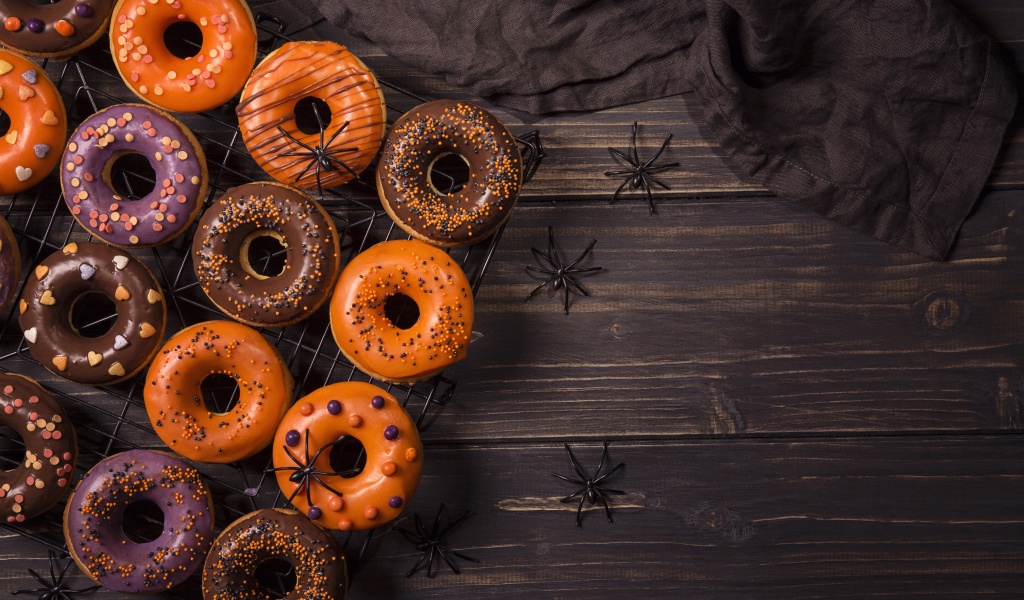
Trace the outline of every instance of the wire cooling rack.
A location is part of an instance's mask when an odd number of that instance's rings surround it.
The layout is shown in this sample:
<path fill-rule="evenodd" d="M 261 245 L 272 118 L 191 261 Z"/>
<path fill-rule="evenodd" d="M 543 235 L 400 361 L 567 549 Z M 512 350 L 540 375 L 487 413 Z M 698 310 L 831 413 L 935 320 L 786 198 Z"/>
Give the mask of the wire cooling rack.
<path fill-rule="evenodd" d="M 112 454 L 139 447 L 163 447 L 150 426 L 141 394 L 145 373 L 111 387 L 89 388 L 54 379 L 28 352 L 12 306 L 0 324 L 0 370 L 46 379 L 48 390 L 60 399 L 76 426 L 79 442 L 78 470 L 82 473 Z M 331 382 L 351 380 L 372 381 L 397 397 L 424 431 L 456 391 L 456 382 L 442 375 L 414 385 L 394 385 L 372 380 L 348 363 L 332 340 L 326 306 L 308 319 L 290 327 L 261 329 L 262 334 L 277 347 L 295 377 L 297 398 Z M 71 217 L 62 198 L 57 174 L 53 174 L 31 191 L 0 200 L 0 213 L 9 221 L 19 240 L 23 267 L 22 286 L 33 265 L 70 242 L 90 240 L 92 236 Z M 118 76 L 107 44 L 102 41 L 65 63 L 43 63 L 66 101 L 71 127 L 99 109 L 121 102 L 138 102 Z M 239 133 L 232 103 L 211 112 L 178 116 L 192 129 L 206 153 L 210 178 L 206 207 L 230 187 L 266 177 L 247 152 Z M 370 166 L 361 177 L 339 189 L 323 191 L 319 199 L 336 222 L 345 261 L 376 242 L 405 237 L 380 207 Z M 187 254 L 195 227 L 165 246 L 136 253 L 156 275 L 169 298 L 168 333 L 201 321 L 227 318 L 209 302 L 196 280 Z M 249 459 L 229 465 L 197 464 L 215 496 L 217 530 L 256 508 L 285 505 L 274 478 L 265 474 L 270 465 L 268 449 Z M 56 550 L 63 551 L 62 502 L 42 516 L 20 524 L 0 525 Z M 114 164 L 112 182 L 123 197 L 140 198 L 155 186 L 151 168 L 138 157 Z M 470 279 L 474 292 L 478 290 L 502 231 L 476 245 L 450 251 Z M 113 305 L 90 302 L 72 318 L 83 335 L 100 335 L 114 319 Z M 124 529 L 140 541 L 157 537 L 163 519 L 156 506 L 131 512 Z M 212 377 L 203 382 L 204 398 L 210 408 L 226 412 L 238 395 L 233 379 Z M 260 58 L 297 34 L 285 35 L 286 25 L 276 18 L 256 15 Z M 387 102 L 389 123 L 425 98 L 381 79 Z M 0 427 L 0 469 L 12 468 L 24 459 L 24 443 L 13 430 Z M 348 556 L 350 577 L 355 574 L 375 532 L 337 534 Z M 523 154 L 525 180 L 533 174 L 544 154 L 537 131 L 518 137 Z M 290 572 L 283 566 L 263 572 L 260 578 L 270 596 L 281 598 L 288 589 Z M 331 458 L 348 468 L 365 460 L 360 443 L 350 440 L 335 447 Z M 283 257 L 283 247 L 259 249 L 253 267 L 270 271 Z M 198 598 L 198 577 L 161 597 Z M 435 184 L 447 177 L 450 191 L 458 187 L 457 173 L 434 172 Z M 172 40 L 181 47 L 199 47 L 188 37 Z"/>

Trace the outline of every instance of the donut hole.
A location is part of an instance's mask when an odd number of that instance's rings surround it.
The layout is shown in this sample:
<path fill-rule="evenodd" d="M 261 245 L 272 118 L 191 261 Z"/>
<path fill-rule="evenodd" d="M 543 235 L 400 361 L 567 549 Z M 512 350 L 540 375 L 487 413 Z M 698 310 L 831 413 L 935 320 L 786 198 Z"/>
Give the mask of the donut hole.
<path fill-rule="evenodd" d="M 363 444 L 356 438 L 352 436 L 344 436 L 332 446 L 329 457 L 329 463 L 333 472 L 341 473 L 343 478 L 352 478 L 358 476 L 365 468 L 367 456 Z"/>
<path fill-rule="evenodd" d="M 203 44 L 203 35 L 199 26 L 193 22 L 185 20 L 173 23 L 164 31 L 163 40 L 168 52 L 179 59 L 188 59 L 199 54 Z"/>
<path fill-rule="evenodd" d="M 410 297 L 404 294 L 397 293 L 385 299 L 384 310 L 385 317 L 396 327 L 404 330 L 413 327 L 418 320 L 420 315 L 419 307 L 415 301 Z"/>
<path fill-rule="evenodd" d="M 204 378 L 200 385 L 201 393 L 206 409 L 215 414 L 225 414 L 233 410 L 239 399 L 239 389 L 235 377 L 223 374 L 215 373 Z"/>
<path fill-rule="evenodd" d="M 117 319 L 117 308 L 113 299 L 98 292 L 87 292 L 74 300 L 72 304 L 69 317 L 71 328 L 84 338 L 98 338 L 109 332 Z"/>
<path fill-rule="evenodd" d="M 262 562 L 256 567 L 255 574 L 257 585 L 268 597 L 283 597 L 295 589 L 297 582 L 295 570 L 292 564 L 284 559 L 276 558 L 271 558 Z"/>
<path fill-rule="evenodd" d="M 248 274 L 258 279 L 265 279 L 277 276 L 284 272 L 287 261 L 287 247 L 283 236 L 276 232 L 268 230 L 262 230 L 250 234 L 243 242 L 240 254 L 242 267 Z"/>
<path fill-rule="evenodd" d="M 13 428 L 5 426 L 0 426 L 0 472 L 11 471 L 16 469 L 26 460 L 26 447 L 23 439 Z"/>
<path fill-rule="evenodd" d="M 9 132 L 12 122 L 10 116 L 4 111 L 0 109 L 0 136 L 4 136 Z"/>
<path fill-rule="evenodd" d="M 159 538 L 164 530 L 164 514 L 157 504 L 149 500 L 139 500 L 129 504 L 125 509 L 122 522 L 122 529 L 125 539 L 137 544 L 143 544 L 151 542 Z"/>
<path fill-rule="evenodd" d="M 330 124 L 333 115 L 329 105 L 323 100 L 317 97 L 304 97 L 297 102 L 294 109 L 295 123 L 299 131 L 306 134 L 319 134 L 321 130 L 321 123 L 324 130 L 326 130 Z"/>
<path fill-rule="evenodd" d="M 433 191 L 439 195 L 450 195 L 455 194 L 462 190 L 469 182 L 470 166 L 468 161 L 463 155 L 448 152 L 440 154 L 430 164 L 427 171 L 428 182 Z"/>
<path fill-rule="evenodd" d="M 129 200 L 137 200 L 147 195 L 154 190 L 156 174 L 148 159 L 142 153 L 126 152 L 115 156 L 105 169 L 104 176 L 105 181 L 117 195 Z"/>

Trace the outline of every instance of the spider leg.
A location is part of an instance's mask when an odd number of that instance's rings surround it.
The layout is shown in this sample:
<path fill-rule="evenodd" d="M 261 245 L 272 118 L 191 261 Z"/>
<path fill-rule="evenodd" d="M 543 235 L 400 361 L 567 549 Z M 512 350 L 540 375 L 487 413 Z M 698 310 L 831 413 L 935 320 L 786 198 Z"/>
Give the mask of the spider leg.
<path fill-rule="evenodd" d="M 594 487 L 603 493 L 621 495 L 625 494 L 625 492 L 621 490 L 607 488 L 602 486 L 595 485 Z"/>
<path fill-rule="evenodd" d="M 436 547 L 433 545 L 431 545 L 428 554 L 427 574 L 428 578 L 434 578 L 433 569 L 434 559 Z"/>
<path fill-rule="evenodd" d="M 314 506 L 311 495 L 311 486 L 308 477 L 304 483 L 305 488 L 305 492 L 307 500 L 307 505 L 310 507 Z"/>
<path fill-rule="evenodd" d="M 539 273 L 547 275 L 553 275 L 557 276 L 557 271 L 552 271 L 528 265 L 525 268 L 527 271 Z"/>
<path fill-rule="evenodd" d="M 631 165 L 635 169 L 639 167 L 639 162 L 634 162 L 631 157 L 616 149 L 612 148 L 608 148 L 609 151 L 613 158 L 614 159 L 620 159 L 624 162 Z"/>
<path fill-rule="evenodd" d="M 549 249 L 549 254 L 545 254 L 535 248 L 531 247 L 531 251 L 538 263 L 542 265 L 541 260 L 547 262 L 551 267 L 557 271 L 560 266 L 557 261 L 557 255 L 551 255 Z"/>
<path fill-rule="evenodd" d="M 598 483 L 602 481 L 606 478 L 610 476 L 625 466 L 625 462 L 621 462 L 617 466 L 607 473 L 606 473 L 595 480 L 595 483 Z"/>
<path fill-rule="evenodd" d="M 576 289 L 585 296 L 588 297 L 590 296 L 589 292 L 578 282 L 571 278 L 566 278 L 569 283 Z"/>
<path fill-rule="evenodd" d="M 587 488 L 585 487 L 561 499 L 559 503 L 568 503 L 575 498 L 581 494 L 585 494 Z"/>
<path fill-rule="evenodd" d="M 579 463 L 576 458 L 568 444 L 564 444 L 566 449 L 570 460 L 571 465 L 578 475 L 585 481 L 589 481 L 591 479 Z"/>
<path fill-rule="evenodd" d="M 429 539 L 430 535 L 423 523 L 418 514 L 414 514 L 414 523 L 417 531 L 424 540 Z"/>
<path fill-rule="evenodd" d="M 633 159 L 633 164 L 638 167 L 640 163 L 636 143 L 636 139 L 638 127 L 638 124 L 635 120 L 632 126 L 631 147 Z"/>
<path fill-rule="evenodd" d="M 669 134 L 659 149 L 652 158 L 647 161 L 641 168 L 645 169 L 651 165 L 657 160 L 667 147 L 673 136 L 672 134 Z"/>
<path fill-rule="evenodd" d="M 319 132 L 319 137 L 320 147 L 323 148 L 324 146 L 324 132 L 325 128 L 322 120 L 316 105 L 315 102 L 312 107 L 316 120 L 318 124 Z"/>
<path fill-rule="evenodd" d="M 285 136 L 290 140 L 305 149 L 312 153 L 316 153 L 315 152 L 314 148 L 297 139 L 290 134 L 286 131 L 280 126 L 277 126 L 278 130 Z"/>
<path fill-rule="evenodd" d="M 346 120 L 331 136 L 328 140 L 326 144 L 321 143 L 321 147 L 324 149 L 328 148 L 334 141 L 340 133 L 346 129 L 350 122 Z M 354 151 L 355 149 L 351 149 Z"/>
<path fill-rule="evenodd" d="M 644 171 L 649 174 L 656 173 L 673 168 L 678 167 L 681 163 L 676 162 L 660 165 L 655 165 L 645 168 Z"/>
<path fill-rule="evenodd" d="M 455 566 L 449 557 L 447 552 L 444 547 L 438 547 L 438 553 L 450 569 L 456 574 L 461 574 L 460 570 Z"/>
<path fill-rule="evenodd" d="M 606 498 L 603 494 L 598 494 L 604 506 L 609 523 L 613 522 L 612 515 L 609 505 Z"/>
<path fill-rule="evenodd" d="M 305 484 L 306 483 L 302 483 L 297 486 L 289 496 L 286 500 L 286 503 L 291 504 L 294 506 L 293 501 L 295 497 L 299 494 Z"/>
<path fill-rule="evenodd" d="M 581 518 L 583 505 L 586 498 L 586 496 L 584 495 L 580 497 L 576 519 L 576 527 L 581 527 Z"/>
<path fill-rule="evenodd" d="M 651 191 L 651 187 L 646 175 L 643 180 L 644 186 L 649 203 L 650 209 L 650 214 L 656 214 L 656 212 L 653 195 Z"/>
<path fill-rule="evenodd" d="M 616 176 L 631 175 L 636 172 L 634 168 L 629 170 L 611 171 L 605 171 L 605 176 L 609 177 Z"/>
<path fill-rule="evenodd" d="M 472 557 L 468 556 L 456 551 L 452 550 L 449 548 L 445 547 L 445 550 L 451 554 L 462 559 L 477 563 L 480 563 L 481 561 Z"/>
<path fill-rule="evenodd" d="M 450 523 L 441 531 L 439 535 L 439 539 L 442 539 L 448 535 L 458 525 L 466 519 L 470 515 L 469 511 L 464 511 L 460 516 Z"/>
<path fill-rule="evenodd" d="M 409 571 L 406 576 L 410 577 L 421 569 L 422 569 L 422 564 L 427 557 L 427 553 L 424 553 L 419 559 L 415 565 Z"/>
<path fill-rule="evenodd" d="M 647 178 L 648 181 L 653 183 L 667 190 L 671 189 L 669 186 L 652 175 L 648 173 Z"/>
<path fill-rule="evenodd" d="M 585 485 L 584 481 L 577 480 L 555 473 L 551 473 L 551 475 L 570 483 L 581 485 Z"/>
<path fill-rule="evenodd" d="M 534 289 L 525 299 L 524 302 L 527 302 L 543 289 L 553 280 L 558 276 L 552 276 Z"/>
<path fill-rule="evenodd" d="M 311 476 L 317 483 L 329 491 L 339 496 L 343 496 L 343 494 L 334 489 L 326 483 L 315 473 L 311 474 Z"/>
<path fill-rule="evenodd" d="M 608 450 L 609 442 L 604 440 L 603 446 L 603 450 L 601 458 L 598 466 L 594 474 L 600 474 L 602 470 L 608 456 Z"/>
<path fill-rule="evenodd" d="M 564 314 L 567 315 L 569 314 L 569 291 L 568 286 L 565 285 L 563 280 L 562 282 L 564 301 Z"/>
<path fill-rule="evenodd" d="M 619 196 L 622 191 L 630 182 L 632 178 L 626 178 L 618 187 L 614 193 L 611 202 L 613 203 L 618 201 Z"/>
<path fill-rule="evenodd" d="M 567 271 L 575 267 L 579 263 L 590 253 L 592 249 L 595 245 L 597 240 L 594 238 L 580 256 L 568 265 L 563 268 Z"/>
<path fill-rule="evenodd" d="M 350 167 L 342 161 L 332 156 L 325 154 L 325 158 L 332 163 L 336 164 L 340 166 L 351 174 L 353 178 L 358 177 L 358 173 L 357 173 Z"/>

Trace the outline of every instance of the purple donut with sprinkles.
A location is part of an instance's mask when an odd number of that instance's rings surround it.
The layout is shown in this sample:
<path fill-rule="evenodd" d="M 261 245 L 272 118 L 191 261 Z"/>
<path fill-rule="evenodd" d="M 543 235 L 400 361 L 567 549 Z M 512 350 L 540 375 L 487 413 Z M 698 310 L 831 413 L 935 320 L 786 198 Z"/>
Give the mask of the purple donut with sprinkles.
<path fill-rule="evenodd" d="M 204 153 L 191 131 L 178 120 L 161 110 L 138 104 L 120 104 L 104 109 L 85 119 L 71 137 L 61 162 L 61 182 L 65 201 L 74 216 L 83 227 L 108 244 L 124 248 L 143 248 L 164 244 L 187 230 L 200 211 L 207 187 L 207 167 Z M 155 173 L 155 188 L 140 199 L 123 198 L 111 186 L 111 173 L 114 163 L 127 153 L 145 156 Z"/>

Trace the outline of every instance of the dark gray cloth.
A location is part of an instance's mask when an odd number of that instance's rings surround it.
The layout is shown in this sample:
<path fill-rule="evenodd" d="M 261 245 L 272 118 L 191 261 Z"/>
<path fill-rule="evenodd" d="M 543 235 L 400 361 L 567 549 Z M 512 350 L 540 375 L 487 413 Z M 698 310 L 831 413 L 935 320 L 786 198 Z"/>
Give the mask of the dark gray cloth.
<path fill-rule="evenodd" d="M 600 109 L 694 90 L 699 98 L 714 136 L 747 173 L 775 193 L 859 231 L 938 261 L 947 256 L 960 226 L 980 194 L 1016 105 L 1016 83 L 993 43 L 944 0 L 452 0 L 313 0 L 330 22 L 373 41 L 394 57 L 429 72 L 443 74 L 451 83 L 498 104 L 533 113 Z"/>

